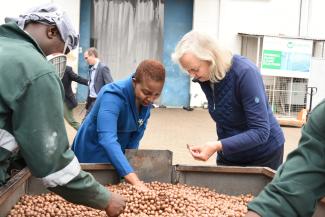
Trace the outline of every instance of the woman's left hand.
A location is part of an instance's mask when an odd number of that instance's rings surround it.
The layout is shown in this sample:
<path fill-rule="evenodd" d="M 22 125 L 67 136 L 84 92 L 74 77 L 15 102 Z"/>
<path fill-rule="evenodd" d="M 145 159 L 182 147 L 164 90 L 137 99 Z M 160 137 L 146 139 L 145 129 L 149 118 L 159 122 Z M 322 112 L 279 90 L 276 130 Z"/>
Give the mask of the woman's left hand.
<path fill-rule="evenodd" d="M 221 150 L 222 149 L 222 145 L 220 141 L 213 141 L 211 142 L 207 142 L 206 144 L 202 145 L 191 145 L 187 144 L 187 146 L 192 156 L 197 160 L 206 161 L 216 152 Z"/>

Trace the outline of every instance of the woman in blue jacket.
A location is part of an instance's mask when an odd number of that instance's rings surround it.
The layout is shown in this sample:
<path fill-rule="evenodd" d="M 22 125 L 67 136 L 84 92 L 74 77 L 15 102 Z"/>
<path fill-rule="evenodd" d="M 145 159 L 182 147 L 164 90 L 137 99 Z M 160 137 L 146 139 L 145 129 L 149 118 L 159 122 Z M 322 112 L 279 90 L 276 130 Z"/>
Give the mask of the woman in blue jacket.
<path fill-rule="evenodd" d="M 124 154 L 125 149 L 135 149 L 139 147 L 139 142 L 143 136 L 146 127 L 153 101 L 160 96 L 165 80 L 165 70 L 163 66 L 160 62 L 153 60 L 145 60 L 138 65 L 135 74 L 125 80 L 123 80 L 108 84 L 103 87 L 98 96 L 95 104 L 91 111 L 78 131 L 73 143 L 72 148 L 80 162 L 85 163 L 111 163 L 117 171 L 120 176 L 125 178 L 127 182 L 141 188 L 145 188 L 144 184 L 141 182 L 130 165 Z"/>
<path fill-rule="evenodd" d="M 190 152 L 195 159 L 206 161 L 217 151 L 217 164 L 222 165 L 245 166 L 265 166 L 276 170 L 282 162 L 283 158 L 284 135 L 268 104 L 268 100 L 266 95 L 262 78 L 260 73 L 256 65 L 243 56 L 237 55 L 232 55 L 231 52 L 222 49 L 214 39 L 207 35 L 195 31 L 191 31 L 182 38 L 176 47 L 175 51 L 172 56 L 173 60 L 178 63 L 185 70 L 199 83 L 208 100 L 208 107 L 210 115 L 216 123 L 218 141 L 212 141 L 202 145 L 188 145 Z"/>

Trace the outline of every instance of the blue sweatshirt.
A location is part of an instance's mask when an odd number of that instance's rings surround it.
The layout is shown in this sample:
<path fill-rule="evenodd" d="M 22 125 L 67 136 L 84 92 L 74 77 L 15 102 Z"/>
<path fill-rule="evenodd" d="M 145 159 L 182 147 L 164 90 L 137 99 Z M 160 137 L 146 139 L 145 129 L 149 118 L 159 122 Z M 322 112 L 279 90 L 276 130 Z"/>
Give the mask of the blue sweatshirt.
<path fill-rule="evenodd" d="M 211 84 L 210 81 L 203 82 L 199 82 L 207 98 L 208 102 L 209 113 L 216 123 L 218 137 L 223 146 L 223 150 L 218 153 L 218 159 L 222 159 L 229 162 L 240 164 L 252 164 L 264 157 L 269 156 L 281 148 L 284 143 L 284 137 L 283 132 L 273 114 L 268 102 L 263 83 L 262 77 L 256 65 L 244 57 L 237 55 L 233 55 L 232 64 L 230 69 L 226 74 L 225 78 L 219 82 Z"/>
<path fill-rule="evenodd" d="M 135 149 L 139 147 L 139 142 L 143 136 L 150 113 L 151 106 L 143 106 L 140 113 L 136 109 L 134 90 L 132 83 L 132 78 L 130 78 L 105 85 L 99 93 L 94 106 L 82 125 L 78 131 L 73 143 L 72 149 L 80 162 L 83 163 L 111 163 L 117 171 L 122 178 L 133 171 L 133 169 L 124 155 L 125 149 Z"/>

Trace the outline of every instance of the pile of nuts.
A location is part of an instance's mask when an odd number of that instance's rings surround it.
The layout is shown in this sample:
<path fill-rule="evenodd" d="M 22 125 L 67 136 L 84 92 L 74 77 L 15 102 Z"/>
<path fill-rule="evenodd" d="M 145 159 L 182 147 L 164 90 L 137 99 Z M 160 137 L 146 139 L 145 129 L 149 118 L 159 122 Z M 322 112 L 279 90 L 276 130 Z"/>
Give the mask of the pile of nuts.
<path fill-rule="evenodd" d="M 252 195 L 246 195 L 232 196 L 223 194 L 219 194 L 206 188 L 200 187 L 190 186 L 183 184 L 177 184 L 175 185 L 167 183 L 153 182 L 146 186 L 151 190 L 147 192 L 140 192 L 134 187 L 124 183 L 110 187 L 111 190 L 124 196 L 127 201 L 127 205 L 121 217 L 146 216 L 190 217 L 199 217 L 197 216 L 205 217 L 216 216 L 221 217 L 225 216 L 228 217 L 232 216 L 235 217 L 244 216 L 247 212 L 247 203 L 253 199 Z"/>
<path fill-rule="evenodd" d="M 251 194 L 235 196 L 220 194 L 207 188 L 201 187 L 190 186 L 183 184 L 173 184 L 157 182 L 145 183 L 150 190 L 148 191 L 140 191 L 132 185 L 124 183 L 107 187 L 112 191 L 121 194 L 126 200 L 126 207 L 121 217 L 198 217 L 239 217 L 244 216 L 247 212 L 247 204 L 254 198 Z M 58 196 L 52 193 L 36 196 L 24 195 L 11 211 L 8 217 L 19 216 L 38 216 L 42 217 L 61 216 L 82 216 L 86 217 L 97 216 L 106 216 L 105 212 L 83 206 L 70 203 Z"/>
<path fill-rule="evenodd" d="M 84 206 L 71 203 L 67 201 L 61 197 L 53 193 L 46 193 L 48 194 L 34 195 L 23 195 L 18 202 L 12 209 L 7 217 L 68 217 L 100 217 L 108 217 L 104 211 L 98 210 Z"/>

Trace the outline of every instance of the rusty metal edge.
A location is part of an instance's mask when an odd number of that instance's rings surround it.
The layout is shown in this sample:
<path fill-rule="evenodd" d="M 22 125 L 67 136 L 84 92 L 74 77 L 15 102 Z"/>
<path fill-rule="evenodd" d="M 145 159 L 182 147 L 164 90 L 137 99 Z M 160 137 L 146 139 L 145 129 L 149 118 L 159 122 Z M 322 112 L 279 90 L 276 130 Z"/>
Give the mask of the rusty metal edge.
<path fill-rule="evenodd" d="M 11 196 L 14 191 L 28 180 L 31 176 L 31 174 L 28 168 L 26 167 L 23 169 L 14 176 L 4 185 L 0 187 L 0 204 L 2 204 L 7 198 Z"/>
<path fill-rule="evenodd" d="M 273 178 L 275 174 L 275 171 L 267 167 L 245 167 L 223 166 L 208 166 L 186 165 L 180 165 L 176 164 L 178 165 L 173 165 L 174 171 L 203 172 L 212 172 L 210 173 L 218 172 L 222 173 L 253 174 L 262 174 L 268 177 Z M 0 187 L 0 204 L 2 204 L 7 198 L 11 196 L 13 191 L 17 189 L 31 177 L 31 174 L 28 168 L 26 167 L 19 172 L 4 185 Z M 101 164 L 95 163 L 97 164 L 90 164 L 82 163 L 80 167 L 84 170 L 114 170 L 114 167 L 110 164 L 104 164 L 106 163 Z M 319 201 L 323 204 L 325 204 L 325 198 L 323 198 Z"/>
<path fill-rule="evenodd" d="M 84 170 L 115 170 L 113 166 L 111 164 L 105 163 L 82 163 L 80 164 L 83 171 Z"/>
<path fill-rule="evenodd" d="M 208 172 L 215 173 L 213 172 L 226 173 L 230 173 L 235 174 L 233 173 L 242 174 L 262 174 L 272 179 L 275 175 L 276 171 L 267 167 L 245 167 L 225 166 L 205 166 L 185 165 L 180 165 L 176 164 L 178 165 L 174 165 L 174 170 L 177 174 L 178 170 L 180 172 L 184 171 L 185 172 Z M 325 205 L 325 197 L 324 197 L 319 200 L 321 204 Z"/>
<path fill-rule="evenodd" d="M 275 171 L 267 167 L 248 167 L 228 166 L 207 166 L 187 165 L 182 165 L 176 164 L 175 167 L 176 172 L 180 171 L 197 172 L 209 172 L 213 173 L 217 172 L 221 173 L 244 174 L 261 174 L 266 176 L 270 178 L 273 178 L 275 174 Z"/>

